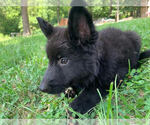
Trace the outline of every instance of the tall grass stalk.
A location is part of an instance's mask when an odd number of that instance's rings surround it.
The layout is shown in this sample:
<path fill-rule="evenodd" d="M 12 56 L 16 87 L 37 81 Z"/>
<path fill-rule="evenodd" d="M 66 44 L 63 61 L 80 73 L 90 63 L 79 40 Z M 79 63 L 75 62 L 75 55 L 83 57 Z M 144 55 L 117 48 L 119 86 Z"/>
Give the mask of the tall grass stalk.
<path fill-rule="evenodd" d="M 109 119 L 111 119 L 109 118 L 113 119 L 112 108 L 111 102 L 112 98 L 113 86 L 113 82 L 111 82 L 110 86 L 108 99 L 107 106 L 107 116 L 106 114 L 107 121 L 107 125 L 109 125 Z M 110 116 L 111 116 L 112 117 L 110 117 Z"/>
<path fill-rule="evenodd" d="M 117 125 L 118 125 L 118 96 L 117 83 L 117 76 L 116 74 L 115 81 L 115 100 L 116 112 Z"/>

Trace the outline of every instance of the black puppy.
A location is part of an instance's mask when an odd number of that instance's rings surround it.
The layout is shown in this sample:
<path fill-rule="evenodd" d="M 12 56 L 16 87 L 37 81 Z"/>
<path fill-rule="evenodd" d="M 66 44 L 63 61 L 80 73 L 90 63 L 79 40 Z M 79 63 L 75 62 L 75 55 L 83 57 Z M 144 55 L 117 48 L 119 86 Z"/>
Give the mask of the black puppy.
<path fill-rule="evenodd" d="M 70 11 L 68 23 L 68 27 L 66 28 L 54 27 L 50 24 L 41 18 L 37 18 L 41 29 L 47 38 L 48 40 L 46 48 L 47 56 L 49 60 L 49 64 L 46 72 L 40 86 L 40 90 L 51 94 L 55 94 L 59 93 L 64 92 L 66 88 L 71 87 L 74 89 L 80 89 L 82 90 L 81 94 L 69 105 L 73 108 L 72 109 L 80 113 L 84 114 L 96 105 L 100 100 L 99 94 L 98 94 L 97 90 L 98 88 L 102 96 L 106 95 L 109 88 L 111 82 L 115 80 L 115 76 L 117 75 L 117 84 L 119 84 L 119 81 L 123 79 L 128 72 L 129 60 L 130 62 L 131 68 L 137 68 L 138 63 L 139 59 L 150 57 L 150 51 L 147 51 L 140 54 L 141 41 L 139 36 L 134 32 L 129 31 L 123 32 L 121 30 L 113 28 L 108 28 L 99 32 L 95 30 L 93 22 L 92 17 L 89 13 L 85 7 L 72 7 Z"/>

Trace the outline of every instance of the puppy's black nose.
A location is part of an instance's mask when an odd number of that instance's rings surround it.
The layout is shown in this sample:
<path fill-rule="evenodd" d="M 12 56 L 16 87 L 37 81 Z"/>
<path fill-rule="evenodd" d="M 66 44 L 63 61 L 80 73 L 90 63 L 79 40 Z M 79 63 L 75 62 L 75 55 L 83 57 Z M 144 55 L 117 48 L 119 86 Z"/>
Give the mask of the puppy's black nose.
<path fill-rule="evenodd" d="M 43 92 L 48 92 L 48 88 L 49 87 L 45 86 L 42 82 L 39 87 L 39 90 Z"/>

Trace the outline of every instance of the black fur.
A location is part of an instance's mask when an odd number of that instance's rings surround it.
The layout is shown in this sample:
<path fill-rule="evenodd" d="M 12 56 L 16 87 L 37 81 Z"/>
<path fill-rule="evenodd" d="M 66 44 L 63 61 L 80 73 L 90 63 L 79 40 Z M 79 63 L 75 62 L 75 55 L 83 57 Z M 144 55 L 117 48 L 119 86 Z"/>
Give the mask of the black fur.
<path fill-rule="evenodd" d="M 149 58 L 150 56 L 150 50 L 148 50 L 146 51 L 141 53 L 139 59 L 140 60 L 147 58 Z"/>
<path fill-rule="evenodd" d="M 108 28 L 99 32 L 96 31 L 92 20 L 92 17 L 89 13 L 86 8 L 82 7 L 72 7 L 70 11 L 68 24 L 68 28 L 53 27 L 41 18 L 37 18 L 40 26 L 42 30 L 48 39 L 46 49 L 47 55 L 49 62 L 48 68 L 41 83 L 40 87 L 41 91 L 46 92 L 51 94 L 55 94 L 63 92 L 66 88 L 71 87 L 77 90 L 82 90 L 81 94 L 73 101 L 70 105 L 74 110 L 83 114 L 85 113 L 95 106 L 100 100 L 99 93 L 98 95 L 97 88 L 100 91 L 102 96 L 106 95 L 109 88 L 111 82 L 115 80 L 117 74 L 117 84 L 119 84 L 119 81 L 123 79 L 128 72 L 129 60 L 130 62 L 131 68 L 137 68 L 139 58 L 142 59 L 146 57 L 150 57 L 150 51 L 145 52 L 140 55 L 140 51 L 141 43 L 140 37 L 134 32 L 128 31 L 124 32 L 118 29 L 112 28 Z"/>

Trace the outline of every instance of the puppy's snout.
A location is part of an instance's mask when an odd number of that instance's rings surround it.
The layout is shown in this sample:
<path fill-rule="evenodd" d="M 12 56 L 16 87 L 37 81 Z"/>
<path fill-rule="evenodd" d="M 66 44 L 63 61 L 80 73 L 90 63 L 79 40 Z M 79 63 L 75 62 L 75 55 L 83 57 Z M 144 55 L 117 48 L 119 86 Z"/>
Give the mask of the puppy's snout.
<path fill-rule="evenodd" d="M 54 87 L 53 82 L 55 80 L 51 80 L 47 81 L 43 80 L 40 85 L 39 88 L 40 91 L 45 92 L 49 92 L 47 91 L 52 90 L 50 89 Z"/>
<path fill-rule="evenodd" d="M 39 90 L 43 92 L 47 92 L 48 90 L 48 89 L 45 85 L 44 86 L 42 82 L 39 87 Z"/>

